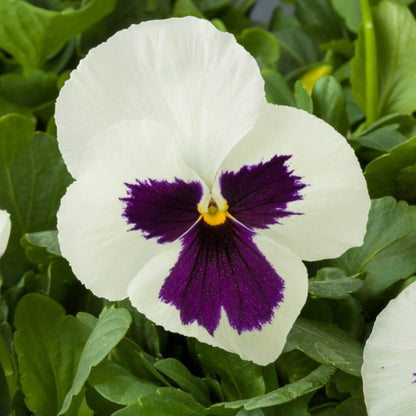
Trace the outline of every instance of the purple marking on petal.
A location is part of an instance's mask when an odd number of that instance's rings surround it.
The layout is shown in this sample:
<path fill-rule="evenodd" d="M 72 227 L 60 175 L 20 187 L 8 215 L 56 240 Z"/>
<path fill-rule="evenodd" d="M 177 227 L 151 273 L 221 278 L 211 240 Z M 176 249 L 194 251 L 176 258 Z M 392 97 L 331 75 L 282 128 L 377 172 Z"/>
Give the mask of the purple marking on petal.
<path fill-rule="evenodd" d="M 183 247 L 177 262 L 171 270 L 162 287 L 159 296 L 163 302 L 174 305 L 179 311 L 182 323 L 189 324 L 195 321 L 202 326 L 212 335 L 218 326 L 221 315 L 221 307 L 225 309 L 230 325 L 239 332 L 259 329 L 273 318 L 275 309 L 283 301 L 284 282 L 252 240 L 254 233 L 232 220 L 227 220 L 223 225 L 211 226 L 201 221 L 182 237 Z"/>
<path fill-rule="evenodd" d="M 131 230 L 141 230 L 147 239 L 156 237 L 159 244 L 174 241 L 191 228 L 199 216 L 197 206 L 202 196 L 203 190 L 200 182 L 188 182 L 175 178 L 175 182 L 169 182 L 165 180 L 160 181 L 152 179 L 141 181 L 137 180 L 135 184 L 125 184 L 128 188 L 127 197 L 119 199 L 125 203 L 123 216 L 127 219 L 127 223 L 132 225 Z"/>
<path fill-rule="evenodd" d="M 284 154 L 283 156 L 275 156 L 267 162 L 261 162 L 256 165 L 244 166 L 237 172 L 226 171 L 221 174 L 220 180 L 221 193 L 227 201 L 229 208 L 229 213 L 240 222 L 249 227 L 264 229 L 273 224 L 278 223 L 280 219 L 292 215 L 300 215 L 287 210 L 288 203 L 302 199 L 300 192 L 306 185 L 301 181 L 301 177 L 295 176 L 285 163 L 292 157 Z"/>
<path fill-rule="evenodd" d="M 412 384 L 416 384 L 416 379 L 413 381 L 412 380 Z M 414 375 L 412 376 L 416 378 L 416 374 L 416 373 L 411 374 Z"/>

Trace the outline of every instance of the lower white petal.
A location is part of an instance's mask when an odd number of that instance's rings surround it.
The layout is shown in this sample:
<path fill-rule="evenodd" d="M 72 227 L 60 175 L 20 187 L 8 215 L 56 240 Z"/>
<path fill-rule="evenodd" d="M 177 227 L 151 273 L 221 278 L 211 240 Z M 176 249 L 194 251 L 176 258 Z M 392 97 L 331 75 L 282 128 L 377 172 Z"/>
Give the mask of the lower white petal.
<path fill-rule="evenodd" d="M 416 314 L 416 283 L 413 283 L 388 304 L 386 308 L 378 315 L 371 334 L 364 348 L 364 363 L 362 369 L 363 384 L 365 400 L 369 416 L 408 416 L 416 414 L 416 324 L 414 318 Z"/>
<path fill-rule="evenodd" d="M 126 121 L 115 125 L 102 132 L 91 142 L 80 171 L 77 181 L 70 185 L 62 200 L 58 215 L 58 238 L 63 256 L 67 258 L 77 278 L 98 296 L 113 300 L 120 300 L 127 296 L 126 290 L 129 283 L 148 259 L 156 253 L 164 250 L 164 246 L 157 243 L 156 239 L 145 239 L 140 231 L 129 231 L 131 227 L 123 216 L 123 202 L 119 200 L 127 194 L 126 183 L 133 183 L 137 180 L 155 179 L 172 180 L 179 177 L 185 180 L 191 180 L 196 178 L 192 171 L 177 156 L 168 132 L 152 121 Z M 198 214 L 195 206 L 196 218 Z"/>
<path fill-rule="evenodd" d="M 6 249 L 8 242 L 10 234 L 11 229 L 11 225 L 10 216 L 8 212 L 3 210 L 0 210 L 0 257 L 3 255 Z"/>
<path fill-rule="evenodd" d="M 298 257 L 285 248 L 262 236 L 258 235 L 254 237 L 253 241 L 285 282 L 284 301 L 278 306 L 270 323 L 264 324 L 260 330 L 243 331 L 240 335 L 230 324 L 223 308 L 219 324 L 212 337 L 202 326 L 195 322 L 184 325 L 181 320 L 180 311 L 173 306 L 160 300 L 159 295 L 165 280 L 178 259 L 181 251 L 181 243 L 177 242 L 169 246 L 161 253 L 153 257 L 141 270 L 128 287 L 129 298 L 134 306 L 151 320 L 168 330 L 196 338 L 200 341 L 240 355 L 243 359 L 252 361 L 261 365 L 265 365 L 275 360 L 283 349 L 287 335 L 305 302 L 307 295 L 307 274 L 306 269 Z"/>
<path fill-rule="evenodd" d="M 307 186 L 300 192 L 303 198 L 289 203 L 287 209 L 302 215 L 290 215 L 279 220 L 279 224 L 274 224 L 261 232 L 286 246 L 305 260 L 311 261 L 339 256 L 350 247 L 361 245 L 364 237 L 370 204 L 366 183 L 356 156 L 346 140 L 328 124 L 307 112 L 290 107 L 268 104 L 250 133 L 237 144 L 227 157 L 221 167 L 219 175 L 226 171 L 238 171 L 243 165 L 254 165 L 268 161 L 276 155 L 290 155 L 287 166 Z"/>

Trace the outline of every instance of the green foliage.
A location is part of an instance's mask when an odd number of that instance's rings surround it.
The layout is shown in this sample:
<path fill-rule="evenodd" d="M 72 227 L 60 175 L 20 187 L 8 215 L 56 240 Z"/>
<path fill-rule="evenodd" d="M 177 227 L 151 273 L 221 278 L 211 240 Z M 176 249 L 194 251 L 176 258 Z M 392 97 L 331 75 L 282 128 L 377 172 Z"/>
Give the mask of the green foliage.
<path fill-rule="evenodd" d="M 313 102 L 312 98 L 301 80 L 296 81 L 294 88 L 295 90 L 294 97 L 295 95 L 296 107 L 298 108 L 308 112 L 312 114 L 313 112 Z"/>
<path fill-rule="evenodd" d="M 414 170 L 416 166 L 416 137 L 394 147 L 387 153 L 373 160 L 365 169 L 365 173 L 371 198 L 378 198 L 383 196 L 392 195 L 400 199 L 406 200 L 410 202 L 415 202 L 414 188 L 412 185 L 416 180 L 416 174 Z M 409 181 L 409 183 L 403 183 L 403 181 Z"/>
<path fill-rule="evenodd" d="M 102 396 L 111 402 L 127 406 L 135 403 L 144 395 L 155 392 L 157 388 L 156 385 L 146 380 L 141 380 L 133 375 L 123 367 L 109 360 L 105 360 L 93 368 L 88 379 L 89 384 Z"/>
<path fill-rule="evenodd" d="M 269 32 L 260 28 L 249 28 L 244 30 L 243 30 L 238 39 L 239 43 L 256 58 L 258 64 L 261 69 L 267 69 L 265 68 L 273 69 L 280 56 L 279 44 L 276 38 Z"/>
<path fill-rule="evenodd" d="M 312 93 L 313 111 L 315 115 L 324 120 L 331 125 L 342 134 L 345 135 L 349 127 L 348 117 L 346 109 L 346 100 L 341 85 L 331 76 L 326 76 L 318 79 L 314 87 Z"/>
<path fill-rule="evenodd" d="M 314 296 L 335 299 L 344 299 L 349 297 L 351 293 L 358 291 L 365 283 L 361 280 L 357 279 L 357 276 L 347 276 L 343 270 L 336 268 L 324 268 L 319 270 L 316 277 L 309 279 L 309 293 Z"/>
<path fill-rule="evenodd" d="M 106 356 L 120 341 L 126 333 L 131 322 L 131 317 L 127 310 L 121 308 L 119 309 L 111 308 L 103 311 L 98 320 L 86 343 L 81 355 L 79 361 L 72 386 L 66 395 L 59 414 L 65 414 L 70 407 L 73 397 L 80 393 L 90 373 L 91 369 L 102 361 Z"/>
<path fill-rule="evenodd" d="M 414 63 L 416 59 L 416 45 L 413 40 L 416 36 L 416 24 L 414 16 L 405 6 L 387 1 L 382 1 L 372 9 L 375 31 L 377 60 L 376 64 L 378 75 L 378 101 L 376 105 L 377 118 L 391 113 L 411 113 L 416 110 L 416 73 L 414 69 Z M 366 89 L 366 56 L 364 34 L 361 26 L 356 45 L 356 53 L 352 63 L 352 76 L 351 81 L 353 89 L 353 95 L 359 105 L 365 110 L 367 104 Z"/>
<path fill-rule="evenodd" d="M 124 409 L 114 413 L 113 416 L 145 416 L 155 414 L 162 416 L 199 416 L 204 413 L 204 408 L 189 395 L 181 390 L 168 387 L 159 389 L 154 393 L 141 397 L 140 403 L 129 406 Z"/>
<path fill-rule="evenodd" d="M 54 416 L 58 414 L 64 400 L 66 392 L 70 389 L 74 378 L 76 368 L 82 352 L 85 341 L 83 337 L 77 320 L 71 316 L 65 317 L 64 308 L 46 296 L 35 294 L 27 294 L 19 303 L 15 313 L 15 325 L 17 330 L 14 335 L 14 344 L 18 359 L 19 367 L 21 388 L 25 396 L 25 402 L 29 410 L 36 415 Z"/>
<path fill-rule="evenodd" d="M 308 393 L 313 392 L 324 386 L 329 380 L 331 375 L 335 372 L 335 368 L 330 365 L 321 365 L 305 377 L 269 393 L 246 400 L 242 400 L 231 402 L 227 402 L 223 404 L 217 404 L 212 407 L 214 408 L 223 406 L 226 409 L 236 409 L 243 407 L 247 410 L 251 410 L 279 405 L 290 401 L 300 397 Z"/>
<path fill-rule="evenodd" d="M 44 63 L 62 48 L 67 41 L 112 11 L 115 5 L 115 0 L 91 0 L 84 8 L 77 10 L 67 10 L 60 12 L 45 10 L 31 5 L 21 0 L 3 0 L 0 4 L 0 14 L 2 18 L 0 22 L 0 47 L 9 53 L 22 65 L 25 70 L 41 68 Z"/>
<path fill-rule="evenodd" d="M 278 104 L 282 105 L 295 106 L 295 100 L 292 92 L 288 84 L 283 76 L 279 73 L 273 70 L 269 69 L 265 69 L 261 71 L 265 84 L 265 91 L 266 97 L 269 102 L 273 104 Z"/>
<path fill-rule="evenodd" d="M 189 370 L 178 360 L 172 358 L 168 358 L 155 362 L 155 368 L 167 377 L 174 381 L 181 389 L 190 394 L 199 402 L 204 405 L 209 405 L 209 387 L 207 383 L 191 374 Z"/>
<path fill-rule="evenodd" d="M 302 351 L 308 356 L 319 363 L 326 364 L 330 364 L 350 374 L 357 376 L 361 375 L 362 355 L 362 348 L 361 344 L 346 333 L 335 326 L 322 322 L 314 321 L 300 317 L 295 323 L 288 337 L 287 341 L 286 350 L 292 350 L 296 348 Z"/>
<path fill-rule="evenodd" d="M 198 357 L 200 365 L 205 374 L 218 376 L 221 380 L 221 385 L 224 395 L 227 400 L 235 400 L 247 398 L 265 393 L 266 389 L 261 367 L 250 362 L 243 360 L 235 354 L 224 351 L 199 342 L 194 342 L 193 348 Z"/>
<path fill-rule="evenodd" d="M 347 274 L 352 275 L 358 273 L 366 274 L 364 287 L 355 295 L 368 305 L 369 310 L 373 310 L 372 306 L 379 305 L 385 290 L 395 283 L 410 276 L 414 273 L 416 266 L 416 208 L 403 201 L 396 202 L 391 196 L 374 200 L 370 211 L 366 234 L 363 245 L 358 248 L 353 248 L 349 250 L 339 258 L 328 262 L 329 265 L 343 269 Z"/>
<path fill-rule="evenodd" d="M 269 24 L 254 22 L 250 14 L 257 0 L 0 0 L 0 208 L 10 211 L 13 227 L 7 251 L 0 261 L 0 386 L 0 415 L 69 416 L 152 416 L 366 416 L 360 373 L 364 341 L 378 312 L 404 287 L 415 280 L 416 271 L 416 86 L 415 0 L 370 0 L 376 47 L 376 60 L 366 48 L 360 0 L 296 0 L 275 8 Z M 276 361 L 263 368 L 222 350 L 171 333 L 149 321 L 126 300 L 114 303 L 96 298 L 78 282 L 67 261 L 61 256 L 56 229 L 56 215 L 61 197 L 72 180 L 58 150 L 53 112 L 55 99 L 72 70 L 89 50 L 122 28 L 147 20 L 191 15 L 210 20 L 218 29 L 231 32 L 242 46 L 256 59 L 265 83 L 266 99 L 273 104 L 293 106 L 322 118 L 345 136 L 355 151 L 364 172 L 373 201 L 364 243 L 335 259 L 309 263 L 309 294 L 307 303 L 288 336 L 284 351 Z M 301 78 L 326 65 L 331 75 L 318 74 L 315 84 L 306 88 Z M 366 71 L 370 66 L 379 78 L 374 92 L 369 89 Z M 368 115 L 369 90 L 375 107 L 375 118 Z"/>
<path fill-rule="evenodd" d="M 8 250 L 0 262 L 3 272 L 4 279 L 7 284 L 14 281 L 29 266 L 19 242 L 22 235 L 31 232 L 51 229 L 55 227 L 56 221 L 56 214 L 60 200 L 71 179 L 61 158 L 57 145 L 56 140 L 45 133 L 35 133 L 34 120 L 15 114 L 11 114 L 0 118 L 0 208 L 5 209 L 10 213 L 13 225 Z"/>

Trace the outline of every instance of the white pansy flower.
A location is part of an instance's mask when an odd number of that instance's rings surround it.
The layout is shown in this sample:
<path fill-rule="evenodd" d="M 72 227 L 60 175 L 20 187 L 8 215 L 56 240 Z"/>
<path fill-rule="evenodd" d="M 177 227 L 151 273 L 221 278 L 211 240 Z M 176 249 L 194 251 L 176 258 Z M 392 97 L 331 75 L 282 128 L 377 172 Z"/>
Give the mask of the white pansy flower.
<path fill-rule="evenodd" d="M 307 294 L 307 273 L 301 259 L 311 261 L 341 255 L 348 247 L 362 244 L 370 203 L 363 175 L 353 151 L 342 136 L 322 120 L 300 110 L 266 103 L 261 74 L 254 58 L 239 45 L 231 34 L 220 32 L 209 21 L 188 17 L 141 23 L 121 31 L 89 53 L 81 62 L 61 91 L 56 108 L 59 145 L 66 163 L 75 180 L 64 197 L 58 215 L 59 239 L 62 251 L 78 278 L 97 295 L 114 301 L 128 297 L 136 308 L 156 323 L 168 329 L 239 354 L 243 358 L 263 365 L 275 360 L 283 348 L 287 334 L 305 302 Z"/>
<path fill-rule="evenodd" d="M 10 216 L 8 212 L 4 210 L 0 210 L 0 258 L 1 258 L 5 251 L 7 246 L 10 234 L 11 229 L 11 225 Z"/>
<path fill-rule="evenodd" d="M 385 309 L 378 315 L 371 334 L 366 343 L 364 350 L 364 363 L 362 369 L 364 396 L 369 416 L 410 416 L 416 414 L 416 283 L 412 283 L 387 305 Z"/>

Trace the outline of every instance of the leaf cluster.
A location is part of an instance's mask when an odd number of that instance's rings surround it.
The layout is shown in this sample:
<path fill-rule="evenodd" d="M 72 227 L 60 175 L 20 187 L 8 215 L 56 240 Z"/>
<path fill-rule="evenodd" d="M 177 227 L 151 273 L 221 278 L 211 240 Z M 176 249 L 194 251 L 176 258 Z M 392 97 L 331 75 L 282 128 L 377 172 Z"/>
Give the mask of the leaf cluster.
<path fill-rule="evenodd" d="M 382 308 L 407 285 L 415 280 L 416 266 L 416 78 L 416 50 L 415 0 L 371 0 L 375 42 L 374 51 L 365 46 L 366 34 L 359 0 L 296 0 L 277 6 L 268 20 L 258 21 L 259 0 L 0 0 L 0 209 L 7 209 L 12 218 L 12 233 L 7 251 L 0 261 L 0 415 L 71 416 L 143 415 L 180 416 L 366 416 L 361 379 L 362 349 L 374 320 Z M 58 150 L 53 112 L 56 96 L 71 71 L 89 50 L 120 29 L 145 20 L 190 15 L 210 20 L 218 29 L 229 31 L 255 57 L 262 72 L 267 100 L 275 104 L 293 106 L 321 117 L 347 138 L 361 163 L 373 201 L 364 245 L 351 249 L 339 258 L 309 264 L 309 299 L 289 335 L 283 354 L 266 368 L 241 360 L 238 356 L 168 332 L 149 321 L 126 301 L 111 304 L 95 297 L 76 280 L 67 261 L 61 256 L 56 231 L 56 214 L 61 197 L 72 180 Z M 376 83 L 365 75 L 370 67 L 376 72 Z"/>

